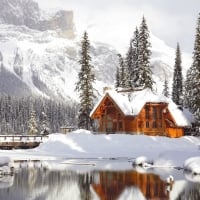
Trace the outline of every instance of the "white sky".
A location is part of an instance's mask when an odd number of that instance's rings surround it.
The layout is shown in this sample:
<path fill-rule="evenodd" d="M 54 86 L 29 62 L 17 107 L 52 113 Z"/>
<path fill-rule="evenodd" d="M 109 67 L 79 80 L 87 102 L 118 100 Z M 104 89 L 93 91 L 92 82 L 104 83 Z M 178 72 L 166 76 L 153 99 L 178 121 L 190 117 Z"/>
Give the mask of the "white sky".
<path fill-rule="evenodd" d="M 37 0 L 42 9 L 49 9 L 50 8 L 55 9 L 60 8 L 74 11 L 74 21 L 78 36 L 82 35 L 84 30 L 88 32 L 90 40 L 95 40 L 111 44 L 119 49 L 117 50 L 124 49 L 129 43 L 129 41 L 132 36 L 136 26 L 139 26 L 143 15 L 146 17 L 149 29 L 153 34 L 166 42 L 170 46 L 175 48 L 178 41 L 180 44 L 181 50 L 192 54 L 194 41 L 195 31 L 200 5 L 200 0 Z"/>

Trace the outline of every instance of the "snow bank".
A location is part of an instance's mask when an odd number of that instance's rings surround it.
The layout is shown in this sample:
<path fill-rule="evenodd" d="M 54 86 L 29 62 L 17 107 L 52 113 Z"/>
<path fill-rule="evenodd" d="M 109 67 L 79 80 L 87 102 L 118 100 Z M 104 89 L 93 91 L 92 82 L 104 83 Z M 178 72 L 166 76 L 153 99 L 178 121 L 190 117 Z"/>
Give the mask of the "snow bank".
<path fill-rule="evenodd" d="M 101 134 L 95 135 L 88 131 L 82 130 L 77 130 L 66 135 L 58 133 L 49 135 L 48 140 L 35 149 L 23 150 L 8 150 L 10 151 L 0 150 L 0 156 L 6 155 L 15 160 L 64 160 L 68 163 L 69 160 L 79 160 L 78 164 L 89 162 L 89 160 L 94 160 L 94 165 L 97 161 L 102 160 L 111 161 L 116 164 L 122 161 L 126 161 L 127 165 L 132 168 L 132 161 L 139 157 L 144 156 L 147 161 L 152 161 L 155 166 L 164 168 L 177 167 L 183 167 L 184 161 L 195 156 L 200 159 L 199 141 L 198 137 L 187 136 L 179 138 L 172 138 L 157 136 L 136 135 L 120 134 Z M 111 165 L 104 163 L 100 166 L 107 169 L 112 167 Z M 199 162 L 197 158 L 194 162 L 198 165 Z"/>
<path fill-rule="evenodd" d="M 192 157 L 188 159 L 184 162 L 184 174 L 186 179 L 191 181 L 192 182 L 199 182 L 200 184 L 200 157 Z"/>
<path fill-rule="evenodd" d="M 184 170 L 190 172 L 191 172 L 195 175 L 196 173 L 196 175 L 200 175 L 200 157 L 194 157 L 187 159 L 184 163 Z"/>

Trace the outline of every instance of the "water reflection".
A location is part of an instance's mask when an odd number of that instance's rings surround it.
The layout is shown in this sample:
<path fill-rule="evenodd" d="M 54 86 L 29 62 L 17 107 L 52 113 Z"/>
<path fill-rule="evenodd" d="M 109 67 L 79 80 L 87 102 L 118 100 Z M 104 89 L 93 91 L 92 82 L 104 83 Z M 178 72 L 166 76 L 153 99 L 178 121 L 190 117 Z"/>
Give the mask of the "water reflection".
<path fill-rule="evenodd" d="M 14 176 L 6 176 L 0 177 L 0 199 L 3 200 L 65 200 L 69 199 L 74 200 L 126 200 L 154 199 L 159 200 L 175 199 L 180 200 L 185 199 L 196 200 L 200 200 L 200 184 L 198 183 L 187 182 L 184 178 L 177 180 L 171 185 L 167 185 L 164 179 L 159 176 L 152 173 L 140 173 L 133 170 L 127 171 L 92 171 L 84 173 L 79 173 L 73 170 L 51 170 L 41 167 L 22 167 L 16 172 Z"/>

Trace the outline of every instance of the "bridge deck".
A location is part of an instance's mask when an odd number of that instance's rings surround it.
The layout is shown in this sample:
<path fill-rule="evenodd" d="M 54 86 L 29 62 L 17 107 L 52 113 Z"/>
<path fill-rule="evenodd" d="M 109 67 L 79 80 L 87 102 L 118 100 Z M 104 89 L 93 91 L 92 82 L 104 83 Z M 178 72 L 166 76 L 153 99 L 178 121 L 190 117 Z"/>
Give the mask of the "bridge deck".
<path fill-rule="evenodd" d="M 48 137 L 49 136 L 39 135 L 0 135 L 0 149 L 26 149 L 33 148 L 39 146 L 39 144 L 45 141 Z"/>

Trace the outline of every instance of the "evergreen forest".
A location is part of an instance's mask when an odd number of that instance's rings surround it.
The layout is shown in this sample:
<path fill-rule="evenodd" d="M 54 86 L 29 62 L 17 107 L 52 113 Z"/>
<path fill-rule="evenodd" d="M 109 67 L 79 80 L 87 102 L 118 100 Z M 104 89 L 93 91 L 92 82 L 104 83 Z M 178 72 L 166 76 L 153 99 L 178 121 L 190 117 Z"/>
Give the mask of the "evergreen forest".
<path fill-rule="evenodd" d="M 35 134 L 40 134 L 44 128 L 52 132 L 60 132 L 60 127 L 69 125 L 71 126 L 75 125 L 77 109 L 77 104 L 71 101 L 67 102 L 61 102 L 40 97 L 26 97 L 20 98 L 8 96 L 0 96 L 0 134 L 29 134 L 30 128 L 31 123 L 34 123 L 34 129 Z"/>

